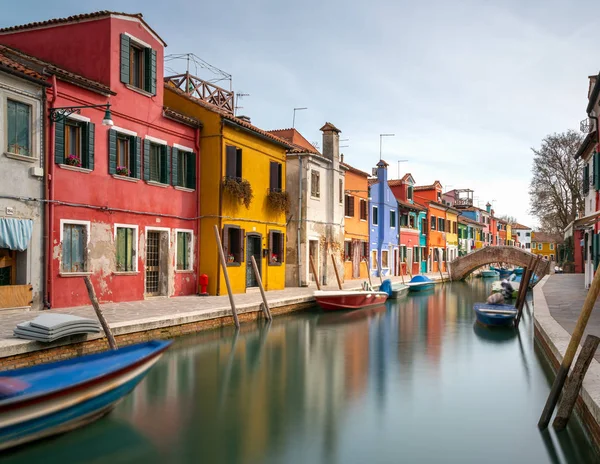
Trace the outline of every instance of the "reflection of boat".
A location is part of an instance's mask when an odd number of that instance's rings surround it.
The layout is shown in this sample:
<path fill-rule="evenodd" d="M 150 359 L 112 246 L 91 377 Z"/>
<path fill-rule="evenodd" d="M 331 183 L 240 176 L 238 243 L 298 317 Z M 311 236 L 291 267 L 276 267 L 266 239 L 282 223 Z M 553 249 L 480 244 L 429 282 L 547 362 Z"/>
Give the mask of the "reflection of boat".
<path fill-rule="evenodd" d="M 420 275 L 415 275 L 411 280 L 411 281 L 406 284 L 409 288 L 409 291 L 413 292 L 417 291 L 421 291 L 433 288 L 435 282 L 427 277 Z"/>
<path fill-rule="evenodd" d="M 490 269 L 488 270 L 482 270 L 480 274 L 481 277 L 484 278 L 495 278 L 499 277 L 499 272 L 495 270 Z"/>
<path fill-rule="evenodd" d="M 380 313 L 384 312 L 386 309 L 384 305 L 376 307 L 369 308 L 359 311 L 344 311 L 323 313 L 319 315 L 316 324 L 318 326 L 350 324 L 363 321 Z"/>
<path fill-rule="evenodd" d="M 476 314 L 477 320 L 480 323 L 489 326 L 494 326 L 503 327 L 512 326 L 517 313 L 515 307 L 511 305 L 479 303 L 475 303 L 473 307 Z"/>
<path fill-rule="evenodd" d="M 132 391 L 171 343 L 166 341 L 151 341 L 115 350 L 47 364 L 4 372 L 0 376 L 0 450 L 78 428 L 99 418 L 110 411 L 119 400 Z"/>
<path fill-rule="evenodd" d="M 375 291 L 367 291 L 339 290 L 337 291 L 315 291 L 314 296 L 318 305 L 325 310 L 341 310 L 358 309 L 381 305 L 385 303 L 388 297 L 388 293 Z"/>
<path fill-rule="evenodd" d="M 389 297 L 392 299 L 396 299 L 405 294 L 406 294 L 409 289 L 408 285 L 403 284 L 399 283 L 401 284 L 394 284 L 392 287 L 392 295 Z"/>
<path fill-rule="evenodd" d="M 517 336 L 518 332 L 517 331 L 503 330 L 495 330 L 481 324 L 476 321 L 473 325 L 473 330 L 477 337 L 485 341 L 493 344 L 502 343 L 513 339 Z"/>

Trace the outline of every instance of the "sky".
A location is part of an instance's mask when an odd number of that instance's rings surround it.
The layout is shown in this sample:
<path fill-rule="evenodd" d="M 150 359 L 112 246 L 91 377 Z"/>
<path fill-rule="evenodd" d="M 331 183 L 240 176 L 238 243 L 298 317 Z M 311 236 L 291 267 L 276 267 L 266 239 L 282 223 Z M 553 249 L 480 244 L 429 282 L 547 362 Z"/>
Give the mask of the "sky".
<path fill-rule="evenodd" d="M 497 215 L 510 215 L 532 227 L 538 223 L 529 213 L 529 185 L 534 147 L 548 134 L 579 128 L 579 121 L 586 117 L 588 76 L 599 72 L 600 64 L 597 47 L 598 30 L 594 15 L 588 12 L 598 10 L 597 0 L 531 0 L 417 1 L 373 0 L 368 2 L 313 0 L 294 1 L 272 0 L 202 2 L 189 0 L 152 1 L 104 0 L 69 1 L 0 0 L 3 12 L 0 27 L 101 10 L 142 13 L 149 24 L 168 44 L 165 55 L 192 53 L 232 75 L 233 91 L 250 94 L 240 99 L 241 113 L 251 117 L 252 123 L 265 130 L 291 127 L 294 107 L 307 107 L 296 113 L 296 128 L 311 142 L 321 142 L 320 127 L 328 120 L 340 129 L 345 161 L 367 172 L 379 161 L 380 133 L 393 133 L 394 137 L 383 137 L 382 158 L 389 163 L 389 178 L 397 178 L 400 162 L 400 176 L 410 171 L 419 186 L 439 180 L 445 189 L 470 188 L 482 209 L 489 200 Z M 185 60 L 166 63 L 174 71 L 185 72 Z M 215 78 L 205 70 L 198 70 L 199 78 Z"/>

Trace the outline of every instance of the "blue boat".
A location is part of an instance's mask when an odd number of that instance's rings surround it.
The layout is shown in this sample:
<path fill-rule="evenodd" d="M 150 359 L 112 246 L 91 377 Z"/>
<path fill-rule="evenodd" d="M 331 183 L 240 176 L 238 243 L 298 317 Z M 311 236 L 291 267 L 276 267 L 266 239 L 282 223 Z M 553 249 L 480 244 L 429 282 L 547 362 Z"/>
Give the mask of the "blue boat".
<path fill-rule="evenodd" d="M 513 272 L 511 269 L 501 268 L 499 270 L 498 268 L 499 276 L 502 279 L 507 279 Z"/>
<path fill-rule="evenodd" d="M 517 311 L 515 307 L 511 305 L 501 304 L 475 303 L 473 307 L 476 314 L 477 322 L 490 327 L 510 327 L 514 325 L 514 320 L 517 314 Z"/>
<path fill-rule="evenodd" d="M 514 274 L 518 275 L 522 275 L 524 270 L 522 267 L 516 267 L 513 271 Z"/>
<path fill-rule="evenodd" d="M 484 278 L 495 278 L 499 277 L 499 272 L 495 270 L 489 269 L 491 270 L 482 270 L 480 274 L 481 277 Z"/>
<path fill-rule="evenodd" d="M 52 363 L 0 373 L 0 451 L 36 440 L 75 429 L 94 421 L 111 411 L 115 404 L 134 389 L 169 346 L 171 341 L 152 341 L 110 351 Z"/>
<path fill-rule="evenodd" d="M 419 275 L 415 275 L 411 280 L 411 281 L 406 284 L 410 292 L 425 291 L 423 290 L 431 289 L 435 285 L 434 281 L 425 276 Z"/>

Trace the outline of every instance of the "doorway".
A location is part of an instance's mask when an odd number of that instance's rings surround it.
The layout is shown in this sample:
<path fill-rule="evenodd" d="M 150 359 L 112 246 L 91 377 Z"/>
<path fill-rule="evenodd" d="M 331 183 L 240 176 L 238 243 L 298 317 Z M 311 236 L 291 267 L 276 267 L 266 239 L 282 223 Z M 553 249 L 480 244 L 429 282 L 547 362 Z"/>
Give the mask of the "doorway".
<path fill-rule="evenodd" d="M 318 276 L 320 268 L 319 263 L 319 240 L 309 240 L 309 255 L 312 259 Z M 315 281 L 314 276 L 312 272 L 312 268 L 310 266 L 310 259 L 309 262 L 309 281 L 313 282 Z"/>
<path fill-rule="evenodd" d="M 146 265 L 145 269 L 146 275 L 146 294 L 149 296 L 166 296 L 168 293 L 168 284 L 169 234 L 165 231 L 148 230 L 146 244 Z"/>
<path fill-rule="evenodd" d="M 258 282 L 254 273 L 251 257 L 254 256 L 258 269 L 259 274 L 262 280 L 262 261 L 261 257 L 262 251 L 262 238 L 260 234 L 249 233 L 251 234 L 247 234 L 246 259 L 246 288 L 258 287 Z"/>

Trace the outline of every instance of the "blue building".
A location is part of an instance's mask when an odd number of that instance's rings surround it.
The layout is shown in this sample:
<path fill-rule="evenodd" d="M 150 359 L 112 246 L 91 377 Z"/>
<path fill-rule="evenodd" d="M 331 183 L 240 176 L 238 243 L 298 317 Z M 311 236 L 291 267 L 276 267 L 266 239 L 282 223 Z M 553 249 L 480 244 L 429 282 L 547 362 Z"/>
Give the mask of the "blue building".
<path fill-rule="evenodd" d="M 398 268 L 400 262 L 399 255 L 399 236 L 398 205 L 395 197 L 388 184 L 387 175 L 388 164 L 381 159 L 377 164 L 376 171 L 376 178 L 369 179 L 369 201 L 370 213 L 369 217 L 370 223 L 369 231 L 370 251 L 370 267 L 372 275 L 379 276 L 378 269 L 379 262 L 383 276 L 399 275 Z"/>

